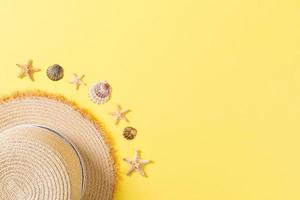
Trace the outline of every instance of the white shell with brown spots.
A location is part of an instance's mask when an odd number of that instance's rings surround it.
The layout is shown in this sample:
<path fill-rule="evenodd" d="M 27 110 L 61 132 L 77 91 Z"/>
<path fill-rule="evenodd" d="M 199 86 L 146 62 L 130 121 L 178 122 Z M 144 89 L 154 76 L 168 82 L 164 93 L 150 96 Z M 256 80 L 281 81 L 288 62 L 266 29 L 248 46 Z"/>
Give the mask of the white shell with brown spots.
<path fill-rule="evenodd" d="M 92 101 L 97 104 L 103 104 L 107 102 L 110 98 L 112 88 L 111 87 L 106 81 L 101 81 L 101 82 L 94 84 L 89 88 L 89 96 Z"/>

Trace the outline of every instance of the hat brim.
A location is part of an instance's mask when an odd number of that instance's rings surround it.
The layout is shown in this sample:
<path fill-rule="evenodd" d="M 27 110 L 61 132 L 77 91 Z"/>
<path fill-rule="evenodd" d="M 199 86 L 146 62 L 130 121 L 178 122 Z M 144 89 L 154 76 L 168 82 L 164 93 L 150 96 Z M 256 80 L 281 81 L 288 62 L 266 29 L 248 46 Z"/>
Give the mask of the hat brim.
<path fill-rule="evenodd" d="M 25 124 L 34 124 L 48 127 L 60 133 L 74 145 L 76 146 L 83 160 L 85 167 L 85 188 L 82 200 L 112 200 L 116 182 L 116 160 L 114 156 L 114 152 L 112 148 L 111 141 L 98 120 L 85 110 L 80 108 L 74 103 L 59 95 L 55 95 L 39 91 L 32 92 L 19 92 L 4 98 L 0 99 L 0 133 L 5 130 L 13 127 Z"/>

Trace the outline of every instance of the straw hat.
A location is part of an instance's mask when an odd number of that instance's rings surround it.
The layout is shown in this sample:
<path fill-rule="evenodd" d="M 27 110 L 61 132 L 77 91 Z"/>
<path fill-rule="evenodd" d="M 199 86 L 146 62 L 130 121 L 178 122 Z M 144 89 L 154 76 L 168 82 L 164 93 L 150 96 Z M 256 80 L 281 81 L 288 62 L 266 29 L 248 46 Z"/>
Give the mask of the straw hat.
<path fill-rule="evenodd" d="M 0 200 L 94 200 L 112 200 L 116 179 L 115 170 L 115 163 L 110 143 L 105 133 L 96 119 L 73 103 L 60 96 L 53 95 L 42 92 L 28 92 L 24 93 L 17 93 L 0 101 Z"/>

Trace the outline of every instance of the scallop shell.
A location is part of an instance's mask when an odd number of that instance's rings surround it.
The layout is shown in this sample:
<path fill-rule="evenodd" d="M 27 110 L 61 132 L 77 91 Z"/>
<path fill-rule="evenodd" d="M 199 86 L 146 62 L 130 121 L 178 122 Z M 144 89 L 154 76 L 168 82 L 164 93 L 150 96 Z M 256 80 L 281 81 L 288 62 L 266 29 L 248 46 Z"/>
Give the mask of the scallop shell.
<path fill-rule="evenodd" d="M 123 130 L 123 134 L 124 138 L 128 139 L 126 140 L 130 140 L 134 139 L 137 134 L 137 130 L 135 128 L 131 127 L 127 127 Z"/>
<path fill-rule="evenodd" d="M 53 65 L 49 67 L 48 66 L 47 73 L 48 78 L 54 81 L 57 81 L 63 78 L 64 74 L 64 70 L 63 69 L 60 65 L 55 64 Z"/>
<path fill-rule="evenodd" d="M 107 102 L 110 98 L 112 88 L 111 87 L 106 81 L 102 81 L 100 82 L 95 84 L 90 87 L 89 92 L 89 96 L 92 101 L 97 104 L 103 104 Z"/>

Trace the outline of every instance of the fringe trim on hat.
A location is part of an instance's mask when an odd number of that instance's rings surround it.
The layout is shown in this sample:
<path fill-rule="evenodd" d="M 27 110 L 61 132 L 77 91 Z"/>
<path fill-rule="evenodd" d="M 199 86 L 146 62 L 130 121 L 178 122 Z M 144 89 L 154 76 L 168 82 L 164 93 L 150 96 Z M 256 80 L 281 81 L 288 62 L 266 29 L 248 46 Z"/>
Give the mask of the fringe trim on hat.
<path fill-rule="evenodd" d="M 89 111 L 88 110 L 81 107 L 76 103 L 59 94 L 55 94 L 46 92 L 39 90 L 30 90 L 28 91 L 17 91 L 11 94 L 12 95 L 4 96 L 0 97 L 0 104 L 10 101 L 10 100 L 19 99 L 30 97 L 42 97 L 55 100 L 70 106 L 71 107 L 76 111 L 80 113 L 83 117 L 89 120 L 96 128 L 103 138 L 109 150 L 111 160 L 114 172 L 115 177 L 114 179 L 114 183 L 113 187 L 114 195 L 117 187 L 119 177 L 120 178 L 121 177 L 119 172 L 120 166 L 119 168 L 119 163 L 117 157 L 117 151 L 113 148 L 114 144 L 114 143 L 111 137 L 106 130 L 100 121 Z"/>

